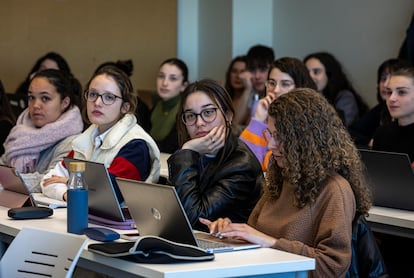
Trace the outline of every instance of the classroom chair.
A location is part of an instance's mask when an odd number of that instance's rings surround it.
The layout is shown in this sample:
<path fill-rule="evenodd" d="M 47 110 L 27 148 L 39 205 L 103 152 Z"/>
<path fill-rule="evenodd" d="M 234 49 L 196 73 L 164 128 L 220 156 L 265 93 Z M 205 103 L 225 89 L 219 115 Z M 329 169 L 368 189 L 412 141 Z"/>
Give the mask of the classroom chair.
<path fill-rule="evenodd" d="M 0 277 L 60 277 L 71 277 L 77 262 L 88 240 L 84 237 L 64 233 L 60 233 L 30 228 L 23 228 L 14 239 L 3 256 L 0 262 Z"/>

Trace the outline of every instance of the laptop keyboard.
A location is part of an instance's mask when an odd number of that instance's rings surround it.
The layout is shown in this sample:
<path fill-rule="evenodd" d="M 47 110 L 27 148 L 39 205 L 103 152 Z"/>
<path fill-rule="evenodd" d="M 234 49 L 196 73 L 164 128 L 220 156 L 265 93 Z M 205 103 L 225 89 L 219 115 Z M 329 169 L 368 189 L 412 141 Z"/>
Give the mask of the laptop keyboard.
<path fill-rule="evenodd" d="M 215 242 L 201 239 L 197 239 L 198 246 L 202 249 L 216 249 L 227 248 L 232 247 L 232 245 L 224 242 Z"/>

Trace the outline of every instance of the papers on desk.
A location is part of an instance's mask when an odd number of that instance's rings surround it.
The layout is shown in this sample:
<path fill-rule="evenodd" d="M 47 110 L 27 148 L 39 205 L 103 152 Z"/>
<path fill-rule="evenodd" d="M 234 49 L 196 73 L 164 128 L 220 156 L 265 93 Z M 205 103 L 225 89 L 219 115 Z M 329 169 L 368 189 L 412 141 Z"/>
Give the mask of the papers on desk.
<path fill-rule="evenodd" d="M 41 205 L 49 207 L 53 209 L 58 208 L 65 208 L 67 207 L 67 203 L 64 201 L 58 200 L 51 198 L 48 197 L 41 193 L 32 193 L 32 196 L 36 204 L 37 205 Z"/>
<path fill-rule="evenodd" d="M 168 169 L 168 165 L 167 161 L 171 154 L 165 153 L 160 153 L 160 176 L 166 178 L 167 180 L 169 176 Z"/>

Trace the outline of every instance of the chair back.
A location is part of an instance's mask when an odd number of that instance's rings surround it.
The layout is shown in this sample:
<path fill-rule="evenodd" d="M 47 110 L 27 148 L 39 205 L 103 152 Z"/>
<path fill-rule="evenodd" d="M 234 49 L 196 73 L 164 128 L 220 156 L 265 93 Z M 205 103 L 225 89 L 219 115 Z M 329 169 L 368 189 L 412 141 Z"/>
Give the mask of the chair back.
<path fill-rule="evenodd" d="M 358 277 L 384 278 L 389 277 L 387 272 L 385 263 L 383 260 L 382 255 L 371 230 L 364 215 L 358 213 L 353 220 L 352 232 L 352 255 L 351 264 L 346 275 L 347 278 Z"/>
<path fill-rule="evenodd" d="M 0 277 L 64 277 L 71 277 L 77 262 L 88 240 L 83 236 L 78 236 L 70 234 L 53 232 L 30 228 L 23 228 L 14 239 L 3 256 L 0 262 Z"/>

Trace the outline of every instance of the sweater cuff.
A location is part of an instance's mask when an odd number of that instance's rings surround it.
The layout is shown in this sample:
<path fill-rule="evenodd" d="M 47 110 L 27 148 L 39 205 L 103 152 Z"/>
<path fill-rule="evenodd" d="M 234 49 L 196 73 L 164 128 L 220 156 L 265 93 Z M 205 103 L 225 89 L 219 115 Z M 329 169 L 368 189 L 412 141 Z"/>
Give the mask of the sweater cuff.
<path fill-rule="evenodd" d="M 251 132 L 260 136 L 262 136 L 262 134 L 263 130 L 267 128 L 267 124 L 254 119 L 255 118 L 251 118 L 251 119 L 248 125 L 247 129 Z"/>
<path fill-rule="evenodd" d="M 63 201 L 63 196 L 65 192 L 66 194 L 67 188 L 66 184 L 58 183 L 54 183 L 56 184 L 51 184 L 42 188 L 43 194 L 50 198 Z"/>

